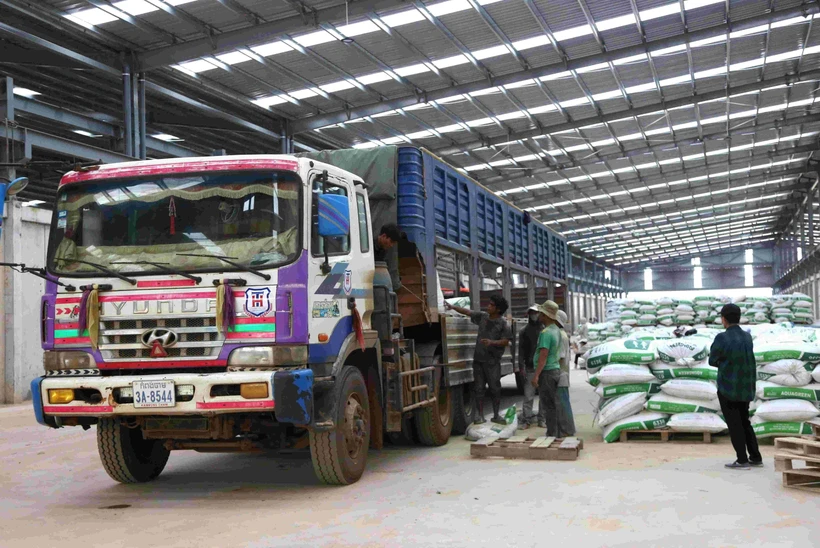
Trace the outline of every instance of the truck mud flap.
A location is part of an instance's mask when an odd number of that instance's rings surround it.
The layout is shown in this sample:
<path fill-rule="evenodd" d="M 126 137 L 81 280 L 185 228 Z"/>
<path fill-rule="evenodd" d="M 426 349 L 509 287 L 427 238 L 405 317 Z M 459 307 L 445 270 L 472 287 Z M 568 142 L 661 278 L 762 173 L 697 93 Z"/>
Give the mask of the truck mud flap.
<path fill-rule="evenodd" d="M 309 369 L 289 371 L 276 371 L 273 376 L 274 398 L 274 412 L 278 421 L 300 425 L 306 425 L 310 423 L 314 413 L 314 402 L 313 371 Z"/>

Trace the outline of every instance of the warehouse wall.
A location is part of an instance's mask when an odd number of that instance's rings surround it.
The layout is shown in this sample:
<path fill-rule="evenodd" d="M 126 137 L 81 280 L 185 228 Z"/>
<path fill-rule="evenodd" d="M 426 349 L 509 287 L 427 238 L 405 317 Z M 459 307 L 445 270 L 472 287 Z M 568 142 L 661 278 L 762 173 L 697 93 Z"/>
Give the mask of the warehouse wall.
<path fill-rule="evenodd" d="M 694 267 L 691 263 L 691 257 L 674 261 L 646 265 L 622 271 L 623 289 L 628 292 L 644 291 L 644 268 L 649 267 L 653 269 L 653 291 L 704 290 L 745 288 L 745 258 L 744 249 L 737 252 L 711 255 L 701 257 L 702 277 L 702 288 L 695 288 L 693 271 Z M 754 248 L 754 260 L 752 264 L 754 287 L 770 287 L 774 284 L 773 271 L 773 257 L 771 248 Z"/>
<path fill-rule="evenodd" d="M 8 268 L 0 268 L 4 296 L 0 300 L 0 396 L 0 403 L 18 403 L 30 398 L 30 381 L 42 373 L 42 354 L 40 334 L 40 299 L 45 290 L 45 281 L 30 275 L 14 272 Z M 44 266 L 46 258 L 48 232 L 52 212 L 28 207 L 21 207 L 18 201 L 13 199 L 6 204 L 6 215 L 3 221 L 0 255 L 2 262 L 24 263 L 28 266 Z"/>

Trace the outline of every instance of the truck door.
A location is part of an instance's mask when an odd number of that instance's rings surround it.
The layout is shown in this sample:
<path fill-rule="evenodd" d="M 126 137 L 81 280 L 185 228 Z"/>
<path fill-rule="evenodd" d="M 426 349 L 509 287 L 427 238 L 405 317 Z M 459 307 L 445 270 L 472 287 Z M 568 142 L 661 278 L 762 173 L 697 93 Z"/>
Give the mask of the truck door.
<path fill-rule="evenodd" d="M 351 181 L 329 174 L 325 180 L 319 172 L 311 175 L 310 234 L 310 270 L 308 275 L 311 282 L 309 290 L 311 363 L 333 362 L 341 351 L 346 338 L 353 332 L 351 312 L 348 307 L 348 298 L 354 298 L 364 324 L 367 298 L 372 298 L 372 258 L 368 269 L 366 258 L 370 255 L 362 252 L 358 211 L 356 192 Z M 333 194 L 346 197 L 349 211 L 350 227 L 347 236 L 323 238 L 318 235 L 318 198 L 319 194 Z M 370 247 L 369 234 L 365 234 L 367 241 Z M 328 267 L 323 267 L 327 259 Z"/>

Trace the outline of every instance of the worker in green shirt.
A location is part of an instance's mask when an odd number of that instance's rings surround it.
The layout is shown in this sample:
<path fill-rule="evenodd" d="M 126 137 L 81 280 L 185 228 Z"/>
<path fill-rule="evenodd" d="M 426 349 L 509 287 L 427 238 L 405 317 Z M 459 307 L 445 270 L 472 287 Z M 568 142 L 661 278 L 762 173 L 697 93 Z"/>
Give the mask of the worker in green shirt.
<path fill-rule="evenodd" d="M 559 361 L 561 352 L 561 336 L 559 328 L 562 324 L 558 315 L 559 307 L 555 302 L 549 300 L 539 306 L 540 320 L 545 327 L 539 336 L 534 358 L 535 375 L 532 381 L 533 386 L 537 386 L 539 390 L 539 418 L 543 418 L 546 423 L 547 436 L 558 437 L 558 407 L 560 403 L 558 397 L 558 385 L 561 374 Z"/>

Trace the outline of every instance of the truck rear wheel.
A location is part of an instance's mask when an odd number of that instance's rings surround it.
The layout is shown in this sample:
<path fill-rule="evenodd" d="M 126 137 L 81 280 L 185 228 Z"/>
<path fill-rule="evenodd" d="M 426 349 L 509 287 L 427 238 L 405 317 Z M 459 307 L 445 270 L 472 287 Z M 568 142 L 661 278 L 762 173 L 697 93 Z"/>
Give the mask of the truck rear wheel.
<path fill-rule="evenodd" d="M 359 480 L 365 469 L 370 438 L 370 414 L 367 390 L 364 379 L 359 370 L 351 366 L 344 366 L 336 381 L 338 391 L 337 406 L 334 429 L 326 432 L 318 432 L 310 431 L 310 447 L 313 466 L 316 476 L 321 482 L 331 485 L 348 485 Z"/>
<path fill-rule="evenodd" d="M 140 428 L 129 428 L 117 419 L 107 418 L 100 418 L 97 427 L 97 438 L 98 450 L 104 469 L 112 479 L 121 483 L 140 483 L 150 481 L 158 477 L 166 465 L 170 452 L 164 445 L 162 440 L 147 440 L 143 438 Z"/>
<path fill-rule="evenodd" d="M 437 369 L 434 374 L 439 377 L 436 381 L 436 396 L 437 400 L 432 406 L 419 409 L 415 411 L 415 421 L 416 431 L 420 444 L 427 446 L 440 446 L 446 444 L 449 439 L 453 426 L 453 400 L 451 392 L 445 385 L 441 376 L 443 370 Z"/>
<path fill-rule="evenodd" d="M 467 429 L 472 422 L 473 418 L 473 408 L 474 404 L 473 385 L 471 382 L 466 384 L 458 385 L 451 388 L 451 395 L 453 403 L 454 413 L 452 432 L 458 435 L 462 435 L 466 433 Z"/>

